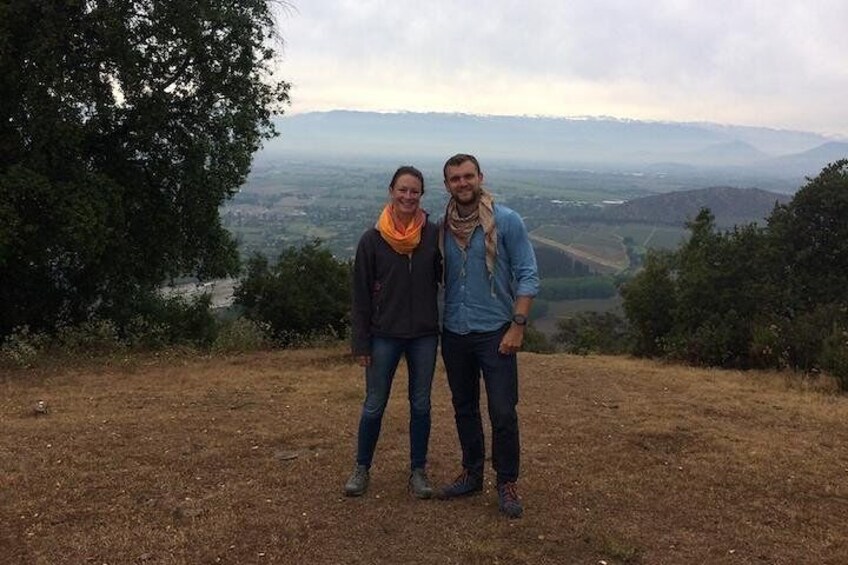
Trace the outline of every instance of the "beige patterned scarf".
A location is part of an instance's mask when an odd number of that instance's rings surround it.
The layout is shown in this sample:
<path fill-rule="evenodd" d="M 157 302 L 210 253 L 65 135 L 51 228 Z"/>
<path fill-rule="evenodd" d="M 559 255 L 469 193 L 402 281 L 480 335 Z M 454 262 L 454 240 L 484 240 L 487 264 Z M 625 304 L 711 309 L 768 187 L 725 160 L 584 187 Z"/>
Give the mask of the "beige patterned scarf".
<path fill-rule="evenodd" d="M 494 216 L 494 201 L 492 196 L 487 190 L 483 189 L 477 210 L 464 217 L 459 216 L 457 205 L 452 197 L 448 203 L 445 214 L 445 224 L 464 253 L 478 224 L 482 227 L 484 232 L 486 253 L 486 264 L 489 276 L 493 275 L 495 269 L 497 249 L 497 233 Z"/>

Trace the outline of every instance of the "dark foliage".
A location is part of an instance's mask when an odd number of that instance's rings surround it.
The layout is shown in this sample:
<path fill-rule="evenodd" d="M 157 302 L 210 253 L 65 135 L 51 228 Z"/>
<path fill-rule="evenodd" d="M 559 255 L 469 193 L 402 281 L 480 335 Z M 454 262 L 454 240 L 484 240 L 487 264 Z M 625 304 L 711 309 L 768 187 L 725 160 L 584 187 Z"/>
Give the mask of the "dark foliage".
<path fill-rule="evenodd" d="M 624 312 L 633 332 L 633 350 L 636 355 L 652 357 L 663 353 L 663 344 L 671 330 L 674 321 L 673 314 L 676 308 L 676 290 L 673 277 L 674 257 L 670 253 L 650 251 L 647 257 L 644 269 L 621 287 Z"/>
<path fill-rule="evenodd" d="M 584 277 L 552 278 L 542 279 L 539 295 L 539 299 L 551 301 L 581 299 L 587 299 L 610 298 L 616 295 L 617 291 L 615 279 L 611 276 L 596 275 L 598 276 Z"/>
<path fill-rule="evenodd" d="M 290 247 L 281 254 L 276 264 L 270 265 L 266 257 L 256 254 L 248 261 L 246 277 L 235 291 L 235 304 L 244 308 L 249 319 L 269 324 L 275 339 L 285 345 L 317 335 L 344 336 L 349 322 L 350 298 L 350 264 L 337 261 L 328 250 L 316 241 L 299 248 Z"/>
<path fill-rule="evenodd" d="M 718 233 L 711 213 L 704 209 L 689 225 L 692 237 L 674 253 L 666 257 L 649 255 L 645 268 L 623 287 L 624 309 L 636 335 L 635 352 L 641 355 L 666 355 L 698 364 L 739 367 L 790 367 L 803 370 L 825 369 L 839 378 L 848 389 L 848 221 L 848 159 L 827 166 L 818 177 L 810 180 L 787 205 L 776 205 L 765 229 L 752 225 Z"/>
<path fill-rule="evenodd" d="M 585 312 L 566 319 L 560 320 L 557 325 L 558 330 L 553 339 L 556 343 L 561 344 L 565 352 L 580 354 L 596 353 L 607 354 L 621 354 L 630 351 L 631 347 L 626 320 L 611 312 Z"/>
<path fill-rule="evenodd" d="M 270 117 L 288 98 L 288 84 L 268 78 L 272 58 L 273 24 L 269 3 L 263 0 L 153 0 L 149 1 L 9 0 L 0 3 L 0 337 L 19 325 L 49 331 L 60 325 L 73 325 L 97 315 L 127 321 L 137 302 L 168 277 L 184 274 L 210 278 L 238 271 L 236 245 L 219 221 L 218 208 L 245 181 L 255 149 L 274 132 Z"/>
<path fill-rule="evenodd" d="M 541 279 L 586 276 L 590 274 L 590 268 L 586 265 L 576 260 L 567 254 L 563 252 L 544 245 L 535 245 L 534 250 Z"/>

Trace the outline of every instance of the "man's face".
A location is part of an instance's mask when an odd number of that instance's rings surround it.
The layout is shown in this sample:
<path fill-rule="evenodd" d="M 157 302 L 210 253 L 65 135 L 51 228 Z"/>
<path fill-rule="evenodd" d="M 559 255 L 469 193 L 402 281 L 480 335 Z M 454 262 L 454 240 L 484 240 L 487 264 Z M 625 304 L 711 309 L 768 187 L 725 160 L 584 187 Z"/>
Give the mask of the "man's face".
<path fill-rule="evenodd" d="M 472 161 L 465 161 L 457 166 L 448 166 L 446 170 L 445 180 L 444 182 L 447 190 L 459 205 L 473 205 L 478 201 L 482 192 L 482 186 L 484 178 Z"/>

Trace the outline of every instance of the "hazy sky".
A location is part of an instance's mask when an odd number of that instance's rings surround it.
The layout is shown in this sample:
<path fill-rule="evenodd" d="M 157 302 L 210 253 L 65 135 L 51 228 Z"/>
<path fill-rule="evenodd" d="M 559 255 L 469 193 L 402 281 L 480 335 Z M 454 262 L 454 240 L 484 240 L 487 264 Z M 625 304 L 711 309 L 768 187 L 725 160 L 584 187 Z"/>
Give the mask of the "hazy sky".
<path fill-rule="evenodd" d="M 293 84 L 291 113 L 335 109 L 454 112 L 511 115 L 597 116 L 670 121 L 701 121 L 805 130 L 848 137 L 848 0 L 284 0 L 291 6 L 277 20 L 284 42 L 280 74 Z"/>

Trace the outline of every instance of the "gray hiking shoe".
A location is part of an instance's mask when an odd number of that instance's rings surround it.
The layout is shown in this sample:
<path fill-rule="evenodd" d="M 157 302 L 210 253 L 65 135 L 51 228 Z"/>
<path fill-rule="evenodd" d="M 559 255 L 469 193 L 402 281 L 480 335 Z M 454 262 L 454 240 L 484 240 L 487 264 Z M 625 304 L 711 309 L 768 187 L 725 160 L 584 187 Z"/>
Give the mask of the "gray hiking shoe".
<path fill-rule="evenodd" d="M 516 483 L 512 482 L 507 482 L 498 485 L 499 510 L 505 515 L 510 518 L 519 518 L 523 512 L 523 506 L 519 498 L 516 487 Z"/>
<path fill-rule="evenodd" d="M 451 484 L 443 486 L 438 495 L 440 499 L 448 499 L 466 496 L 481 492 L 483 488 L 483 479 L 482 475 L 471 473 L 465 468 L 460 475 Z"/>
<path fill-rule="evenodd" d="M 357 465 L 345 485 L 345 494 L 348 496 L 361 496 L 367 489 L 370 477 L 368 468 L 364 465 Z"/>
<path fill-rule="evenodd" d="M 409 479 L 409 490 L 414 496 L 420 499 L 427 499 L 433 496 L 434 492 L 429 482 L 426 472 L 423 468 L 417 468 L 412 470 Z"/>

